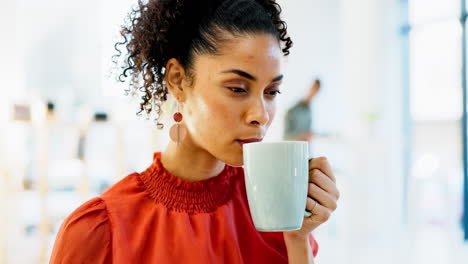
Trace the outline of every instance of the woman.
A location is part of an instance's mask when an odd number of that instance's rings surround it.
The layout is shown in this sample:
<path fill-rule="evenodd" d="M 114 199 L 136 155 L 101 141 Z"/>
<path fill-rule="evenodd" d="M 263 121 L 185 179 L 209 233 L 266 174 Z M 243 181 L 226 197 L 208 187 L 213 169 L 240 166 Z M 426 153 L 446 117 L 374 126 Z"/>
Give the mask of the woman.
<path fill-rule="evenodd" d="M 171 141 L 163 153 L 155 153 L 153 163 L 144 172 L 130 174 L 98 197 L 89 201 L 77 209 L 65 220 L 58 234 L 50 263 L 287 263 L 311 263 L 318 247 L 310 232 L 328 219 L 335 209 L 339 194 L 332 171 L 325 157 L 310 160 L 310 181 L 307 208 L 313 215 L 305 218 L 301 230 L 282 232 L 259 232 L 255 230 L 249 214 L 244 184 L 242 144 L 262 140 L 275 115 L 275 97 L 280 93 L 282 56 L 288 54 L 292 43 L 286 32 L 286 25 L 280 18 L 281 8 L 272 0 L 148 0 L 130 13 L 130 25 L 121 30 L 125 41 L 117 44 L 125 46 L 128 52 L 122 77 L 130 77 L 136 90 L 144 92 L 140 110 L 157 114 L 158 128 L 163 127 L 159 122 L 160 108 L 169 93 L 178 102 L 178 112 L 174 114 L 175 125 L 171 128 Z"/>

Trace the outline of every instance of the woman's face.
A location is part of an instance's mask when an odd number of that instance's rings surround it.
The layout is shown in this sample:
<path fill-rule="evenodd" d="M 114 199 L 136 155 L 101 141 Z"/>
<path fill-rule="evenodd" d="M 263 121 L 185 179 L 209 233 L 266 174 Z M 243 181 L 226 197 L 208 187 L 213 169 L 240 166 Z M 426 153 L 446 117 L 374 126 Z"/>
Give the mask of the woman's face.
<path fill-rule="evenodd" d="M 190 141 L 196 146 L 203 149 L 216 158 L 234 166 L 239 166 L 243 165 L 242 144 L 239 140 L 255 139 L 260 140 L 264 137 L 275 115 L 275 103 L 282 77 L 281 70 L 282 53 L 278 42 L 274 37 L 267 34 L 259 34 L 255 35 L 245 35 L 233 39 L 220 47 L 220 55 L 198 55 L 194 60 L 194 83 L 187 91 L 186 100 L 183 104 L 184 123 L 188 130 Z"/>

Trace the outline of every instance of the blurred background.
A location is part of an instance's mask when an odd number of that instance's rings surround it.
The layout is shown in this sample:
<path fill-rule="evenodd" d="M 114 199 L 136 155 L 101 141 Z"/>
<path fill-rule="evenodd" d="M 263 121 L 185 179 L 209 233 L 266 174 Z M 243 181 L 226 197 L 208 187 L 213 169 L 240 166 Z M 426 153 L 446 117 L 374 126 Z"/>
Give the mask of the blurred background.
<path fill-rule="evenodd" d="M 467 95 L 466 70 L 467 50 L 466 33 L 467 0 L 281 0 L 284 14 L 294 46 L 285 66 L 285 79 L 279 100 L 277 117 L 268 134 L 268 140 L 282 140 L 287 110 L 305 96 L 315 78 L 321 78 L 321 90 L 312 101 L 311 149 L 314 156 L 327 156 L 332 164 L 342 193 L 339 208 L 329 221 L 315 232 L 320 247 L 317 263 L 468 263 L 468 217 L 462 217 L 468 212 L 467 161 Z M 64 218 L 86 200 L 98 195 L 110 185 L 132 172 L 141 171 L 151 164 L 153 152 L 163 150 L 168 141 L 167 130 L 158 131 L 151 119 L 136 116 L 138 100 L 123 95 L 128 84 L 115 82 L 111 75 L 113 47 L 127 12 L 137 0 L 43 0 L 1 0 L 0 21 L 3 25 L 1 37 L 0 156 L 0 264 L 47 263 L 57 231 Z M 165 112 L 171 112 L 173 106 L 167 102 Z"/>

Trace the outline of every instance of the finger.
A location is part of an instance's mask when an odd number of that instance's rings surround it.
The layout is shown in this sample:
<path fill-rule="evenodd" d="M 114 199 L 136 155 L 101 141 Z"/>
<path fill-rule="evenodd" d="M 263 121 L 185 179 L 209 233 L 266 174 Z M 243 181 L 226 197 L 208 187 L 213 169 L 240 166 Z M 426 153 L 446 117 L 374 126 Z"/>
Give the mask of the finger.
<path fill-rule="evenodd" d="M 328 220 L 331 215 L 331 210 L 321 205 L 314 200 L 312 198 L 308 197 L 307 202 L 307 210 L 311 211 L 312 215 L 310 217 L 306 217 L 307 221 L 322 223 Z"/>
<path fill-rule="evenodd" d="M 316 207 L 319 205 L 317 201 L 316 201 L 312 198 L 311 197 L 307 197 L 306 205 L 306 209 L 310 212 L 312 213 L 314 212 Z"/>
<path fill-rule="evenodd" d="M 340 194 L 335 183 L 321 171 L 317 169 L 313 169 L 313 170 L 309 172 L 309 182 L 314 183 L 322 189 L 332 195 L 334 198 L 339 199 L 340 195 Z"/>
<path fill-rule="evenodd" d="M 320 170 L 335 183 L 336 183 L 336 179 L 334 174 L 329 163 L 327 158 L 325 157 L 317 157 L 319 158 L 314 158 L 309 160 L 309 171 L 313 170 L 314 169 L 318 169 Z"/>
<path fill-rule="evenodd" d="M 333 211 L 337 209 L 337 203 L 335 199 L 328 193 L 313 183 L 310 183 L 309 186 L 308 196 L 312 198 L 320 204 L 328 208 Z"/>

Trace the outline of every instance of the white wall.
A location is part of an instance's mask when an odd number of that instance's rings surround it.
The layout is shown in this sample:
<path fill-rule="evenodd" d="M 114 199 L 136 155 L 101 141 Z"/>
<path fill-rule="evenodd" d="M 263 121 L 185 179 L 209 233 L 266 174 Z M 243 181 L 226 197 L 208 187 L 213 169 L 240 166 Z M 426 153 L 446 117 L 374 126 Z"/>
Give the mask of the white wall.
<path fill-rule="evenodd" d="M 19 93 L 18 81 L 17 70 L 19 67 L 17 56 L 18 51 L 16 45 L 16 40 L 17 36 L 15 27 L 11 26 L 3 26 L 1 32 L 0 50 L 2 54 L 2 60 L 0 63 L 0 94 L 1 92 L 0 101 L 0 235 L 0 264 L 6 263 L 7 253 L 6 232 L 7 234 L 7 216 L 9 216 L 7 202 L 7 190 L 6 171 L 1 168 L 5 168 L 5 158 L 7 154 L 4 150 L 4 140 L 6 132 L 5 125 L 7 121 L 9 109 L 8 106 L 9 100 L 14 94 Z M 0 11 L 0 25 L 11 25 L 16 19 L 16 7 L 14 1 L 2 1 Z"/>
<path fill-rule="evenodd" d="M 390 1 L 356 0 L 343 2 L 342 8 L 343 26 L 344 81 L 347 85 L 346 94 L 347 102 L 346 119 L 347 125 L 346 134 L 353 152 L 348 182 L 350 203 L 348 209 L 351 216 L 349 239 L 358 237 L 390 246 L 401 233 L 402 199 L 402 142 L 401 113 L 402 91 L 400 69 L 399 10 L 399 1 Z"/>
<path fill-rule="evenodd" d="M 289 98 L 282 98 L 286 102 L 280 105 L 280 113 L 284 111 L 301 96 L 314 76 L 320 76 L 323 81 L 323 89 L 313 104 L 315 129 L 319 132 L 331 133 L 338 136 L 328 139 L 317 139 L 313 146 L 313 153 L 329 157 L 338 177 L 338 183 L 343 194 L 340 203 L 340 207 L 329 223 L 317 231 L 317 236 L 322 246 L 319 259 L 325 263 L 345 263 L 362 263 L 366 260 L 375 259 L 375 263 L 381 263 L 382 256 L 392 252 L 381 252 L 397 241 L 403 230 L 402 221 L 402 137 L 401 117 L 402 99 L 399 23 L 399 0 L 374 1 L 370 0 L 338 1 L 334 0 L 292 1 L 283 1 L 285 17 L 295 44 L 285 72 L 286 77 L 283 89 Z M 282 128 L 282 124 L 276 125 Z"/>
<path fill-rule="evenodd" d="M 288 32 L 294 43 L 291 53 L 288 57 L 284 69 L 285 77 L 279 104 L 277 116 L 269 132 L 272 137 L 281 138 L 283 131 L 283 116 L 286 111 L 290 107 L 306 94 L 312 81 L 317 77 L 322 80 L 322 88 L 313 105 L 315 113 L 313 124 L 319 132 L 333 132 L 341 129 L 341 120 L 340 106 L 344 98 L 340 96 L 344 89 L 342 81 L 342 68 L 340 62 L 341 57 L 340 40 L 340 19 L 339 15 L 340 1 L 336 0 L 313 0 L 309 1 L 289 0 L 279 1 L 283 8 L 283 17 L 286 21 L 288 26 Z"/>

